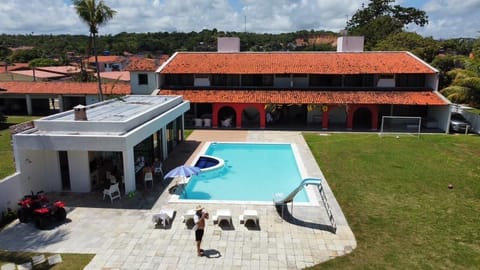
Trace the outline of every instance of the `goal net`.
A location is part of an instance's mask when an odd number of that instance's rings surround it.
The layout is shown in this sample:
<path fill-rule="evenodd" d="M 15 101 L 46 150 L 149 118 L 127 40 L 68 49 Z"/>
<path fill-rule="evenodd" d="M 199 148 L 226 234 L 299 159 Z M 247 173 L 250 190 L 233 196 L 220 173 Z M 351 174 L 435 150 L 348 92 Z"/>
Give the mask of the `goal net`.
<path fill-rule="evenodd" d="M 379 136 L 393 136 L 406 135 L 415 136 L 419 137 L 421 130 L 421 117 L 392 116 L 382 116 L 382 119 L 380 132 Z"/>

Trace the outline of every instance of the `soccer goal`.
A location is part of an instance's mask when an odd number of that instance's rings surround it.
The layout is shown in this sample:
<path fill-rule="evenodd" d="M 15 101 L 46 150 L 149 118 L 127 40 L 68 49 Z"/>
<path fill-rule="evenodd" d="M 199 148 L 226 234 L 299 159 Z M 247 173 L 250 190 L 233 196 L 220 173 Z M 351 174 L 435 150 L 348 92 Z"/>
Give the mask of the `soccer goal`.
<path fill-rule="evenodd" d="M 379 136 L 397 136 L 404 135 L 415 136 L 419 137 L 421 132 L 421 121 L 422 121 L 421 117 L 392 116 L 382 116 L 381 128 Z"/>

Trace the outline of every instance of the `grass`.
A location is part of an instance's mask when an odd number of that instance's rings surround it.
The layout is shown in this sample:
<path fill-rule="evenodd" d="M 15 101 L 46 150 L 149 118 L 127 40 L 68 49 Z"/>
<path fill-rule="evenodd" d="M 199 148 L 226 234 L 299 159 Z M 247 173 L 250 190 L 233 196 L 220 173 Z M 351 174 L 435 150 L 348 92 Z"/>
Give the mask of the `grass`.
<path fill-rule="evenodd" d="M 95 254 L 61 254 L 62 258 L 62 262 L 51 267 L 48 264 L 48 262 L 45 262 L 34 267 L 34 269 L 45 270 L 49 269 L 56 270 L 80 270 L 84 268 L 93 258 Z M 0 250 L 0 266 L 5 263 L 9 263 L 22 264 L 31 261 L 32 256 L 43 254 L 47 257 L 53 254 L 45 253 L 19 252 L 12 252 Z"/>
<path fill-rule="evenodd" d="M 385 137 L 381 138 L 376 135 L 342 134 L 335 134 L 328 136 L 319 136 L 315 134 L 304 134 L 305 138 L 330 185 L 356 237 L 357 247 L 352 253 L 317 266 L 312 269 L 476 269 L 480 263 L 480 163 L 478 159 L 480 155 L 480 137 L 459 135 L 423 135 L 420 139 L 404 137 L 398 139 Z M 454 189 L 447 189 L 448 184 L 454 184 Z"/>
<path fill-rule="evenodd" d="M 1 159 L 0 174 L 0 180 L 14 173 L 15 171 L 15 166 L 13 156 L 13 151 L 11 143 L 11 135 L 8 127 L 17 124 L 33 120 L 39 118 L 32 116 L 7 116 L 7 119 L 5 123 L 0 123 L 0 155 Z"/>
<path fill-rule="evenodd" d="M 305 139 L 329 183 L 357 239 L 357 247 L 352 253 L 316 266 L 311 269 L 475 269 L 480 263 L 480 163 L 477 159 L 480 155 L 480 137 L 459 135 L 422 135 L 419 139 L 411 137 L 402 137 L 398 139 L 391 137 L 380 138 L 375 134 L 333 134 L 329 136 L 320 136 L 314 133 L 306 133 Z M 90 254 L 62 254 L 63 262 L 52 269 L 81 269 L 95 256 Z M 0 251 L 0 265 L 4 262 L 25 263 L 35 254 L 29 253 Z M 448 184 L 454 184 L 454 189 L 447 189 Z M 186 130 L 186 138 L 192 131 Z"/>

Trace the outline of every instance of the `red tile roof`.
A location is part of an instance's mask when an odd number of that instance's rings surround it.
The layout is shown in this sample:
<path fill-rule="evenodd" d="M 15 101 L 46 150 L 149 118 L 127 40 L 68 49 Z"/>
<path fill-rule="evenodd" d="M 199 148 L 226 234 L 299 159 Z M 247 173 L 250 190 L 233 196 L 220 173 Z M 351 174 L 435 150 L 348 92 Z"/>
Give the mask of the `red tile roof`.
<path fill-rule="evenodd" d="M 130 71 L 156 71 L 161 64 L 162 62 L 166 60 L 161 61 L 159 60 L 146 58 L 136 57 L 132 57 L 129 59 L 129 63 L 127 66 L 125 70 Z"/>
<path fill-rule="evenodd" d="M 98 83 L 96 82 L 81 83 L 77 82 L 0 82 L 0 89 L 6 89 L 6 91 L 0 91 L 0 95 L 5 94 L 89 94 L 93 95 L 98 93 Z M 102 84 L 103 94 L 111 94 L 124 95 L 131 94 L 130 84 L 120 83 L 115 84 Z"/>
<path fill-rule="evenodd" d="M 209 53 L 179 52 L 173 57 L 171 62 L 159 73 L 166 74 L 402 74 L 416 73 L 429 74 L 434 74 L 438 72 L 408 52 L 355 52 L 351 53 L 345 52 L 313 52 L 309 53 L 289 52 L 263 52 L 259 53 L 251 52 L 229 53 Z"/>
<path fill-rule="evenodd" d="M 161 90 L 159 95 L 183 95 L 184 99 L 188 100 L 194 103 L 262 103 L 267 104 L 271 103 L 276 104 L 382 104 L 405 105 L 444 105 L 448 104 L 445 100 L 441 98 L 437 92 L 427 91 L 324 91 L 289 90 L 275 91 L 239 90 Z"/>
<path fill-rule="evenodd" d="M 101 63 L 119 63 L 125 61 L 125 58 L 121 56 L 98 56 L 98 62 Z M 94 56 L 90 56 L 88 59 L 88 62 L 91 63 L 95 63 L 95 58 Z"/>

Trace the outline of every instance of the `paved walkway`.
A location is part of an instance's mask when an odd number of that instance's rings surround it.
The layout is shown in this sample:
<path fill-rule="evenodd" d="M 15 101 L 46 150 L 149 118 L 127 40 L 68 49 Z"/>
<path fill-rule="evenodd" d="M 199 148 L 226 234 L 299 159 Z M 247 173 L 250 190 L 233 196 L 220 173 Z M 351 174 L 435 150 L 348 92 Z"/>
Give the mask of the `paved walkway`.
<path fill-rule="evenodd" d="M 97 254 L 85 269 L 286 269 L 299 269 L 317 264 L 352 251 L 356 246 L 356 240 L 344 216 L 327 183 L 324 182 L 325 193 L 337 225 L 337 230 L 333 234 L 326 211 L 317 192 L 314 196 L 318 199 L 316 205 L 293 205 L 293 212 L 290 204 L 282 220 L 278 210 L 271 204 L 254 205 L 250 204 L 222 204 L 202 203 L 212 215 L 218 209 L 229 208 L 232 212 L 233 226 L 229 226 L 224 223 L 218 225 L 209 220 L 202 245 L 206 256 L 197 258 L 193 231 L 182 220 L 182 215 L 195 205 L 191 203 L 170 203 L 171 194 L 167 191 L 174 183 L 155 183 L 153 188 L 137 192 L 134 198 L 123 197 L 112 204 L 107 200 L 103 201 L 100 192 L 82 195 L 74 194 L 51 194 L 63 197 L 69 206 L 68 221 L 50 230 L 40 231 L 34 228 L 33 224 L 22 224 L 15 222 L 0 232 L 0 249 L 63 253 L 93 253 Z M 188 163 L 206 141 L 236 141 L 287 142 L 296 144 L 302 160 L 301 168 L 309 176 L 324 178 L 300 132 L 260 131 L 241 131 L 197 130 L 191 134 L 188 141 L 180 144 L 164 165 L 168 168 L 173 168 L 176 164 Z M 176 210 L 176 214 L 171 225 L 166 228 L 157 227 L 152 221 L 152 215 L 159 212 L 161 208 L 172 208 Z M 260 228 L 239 223 L 238 216 L 246 209 L 257 209 L 260 219 Z"/>

